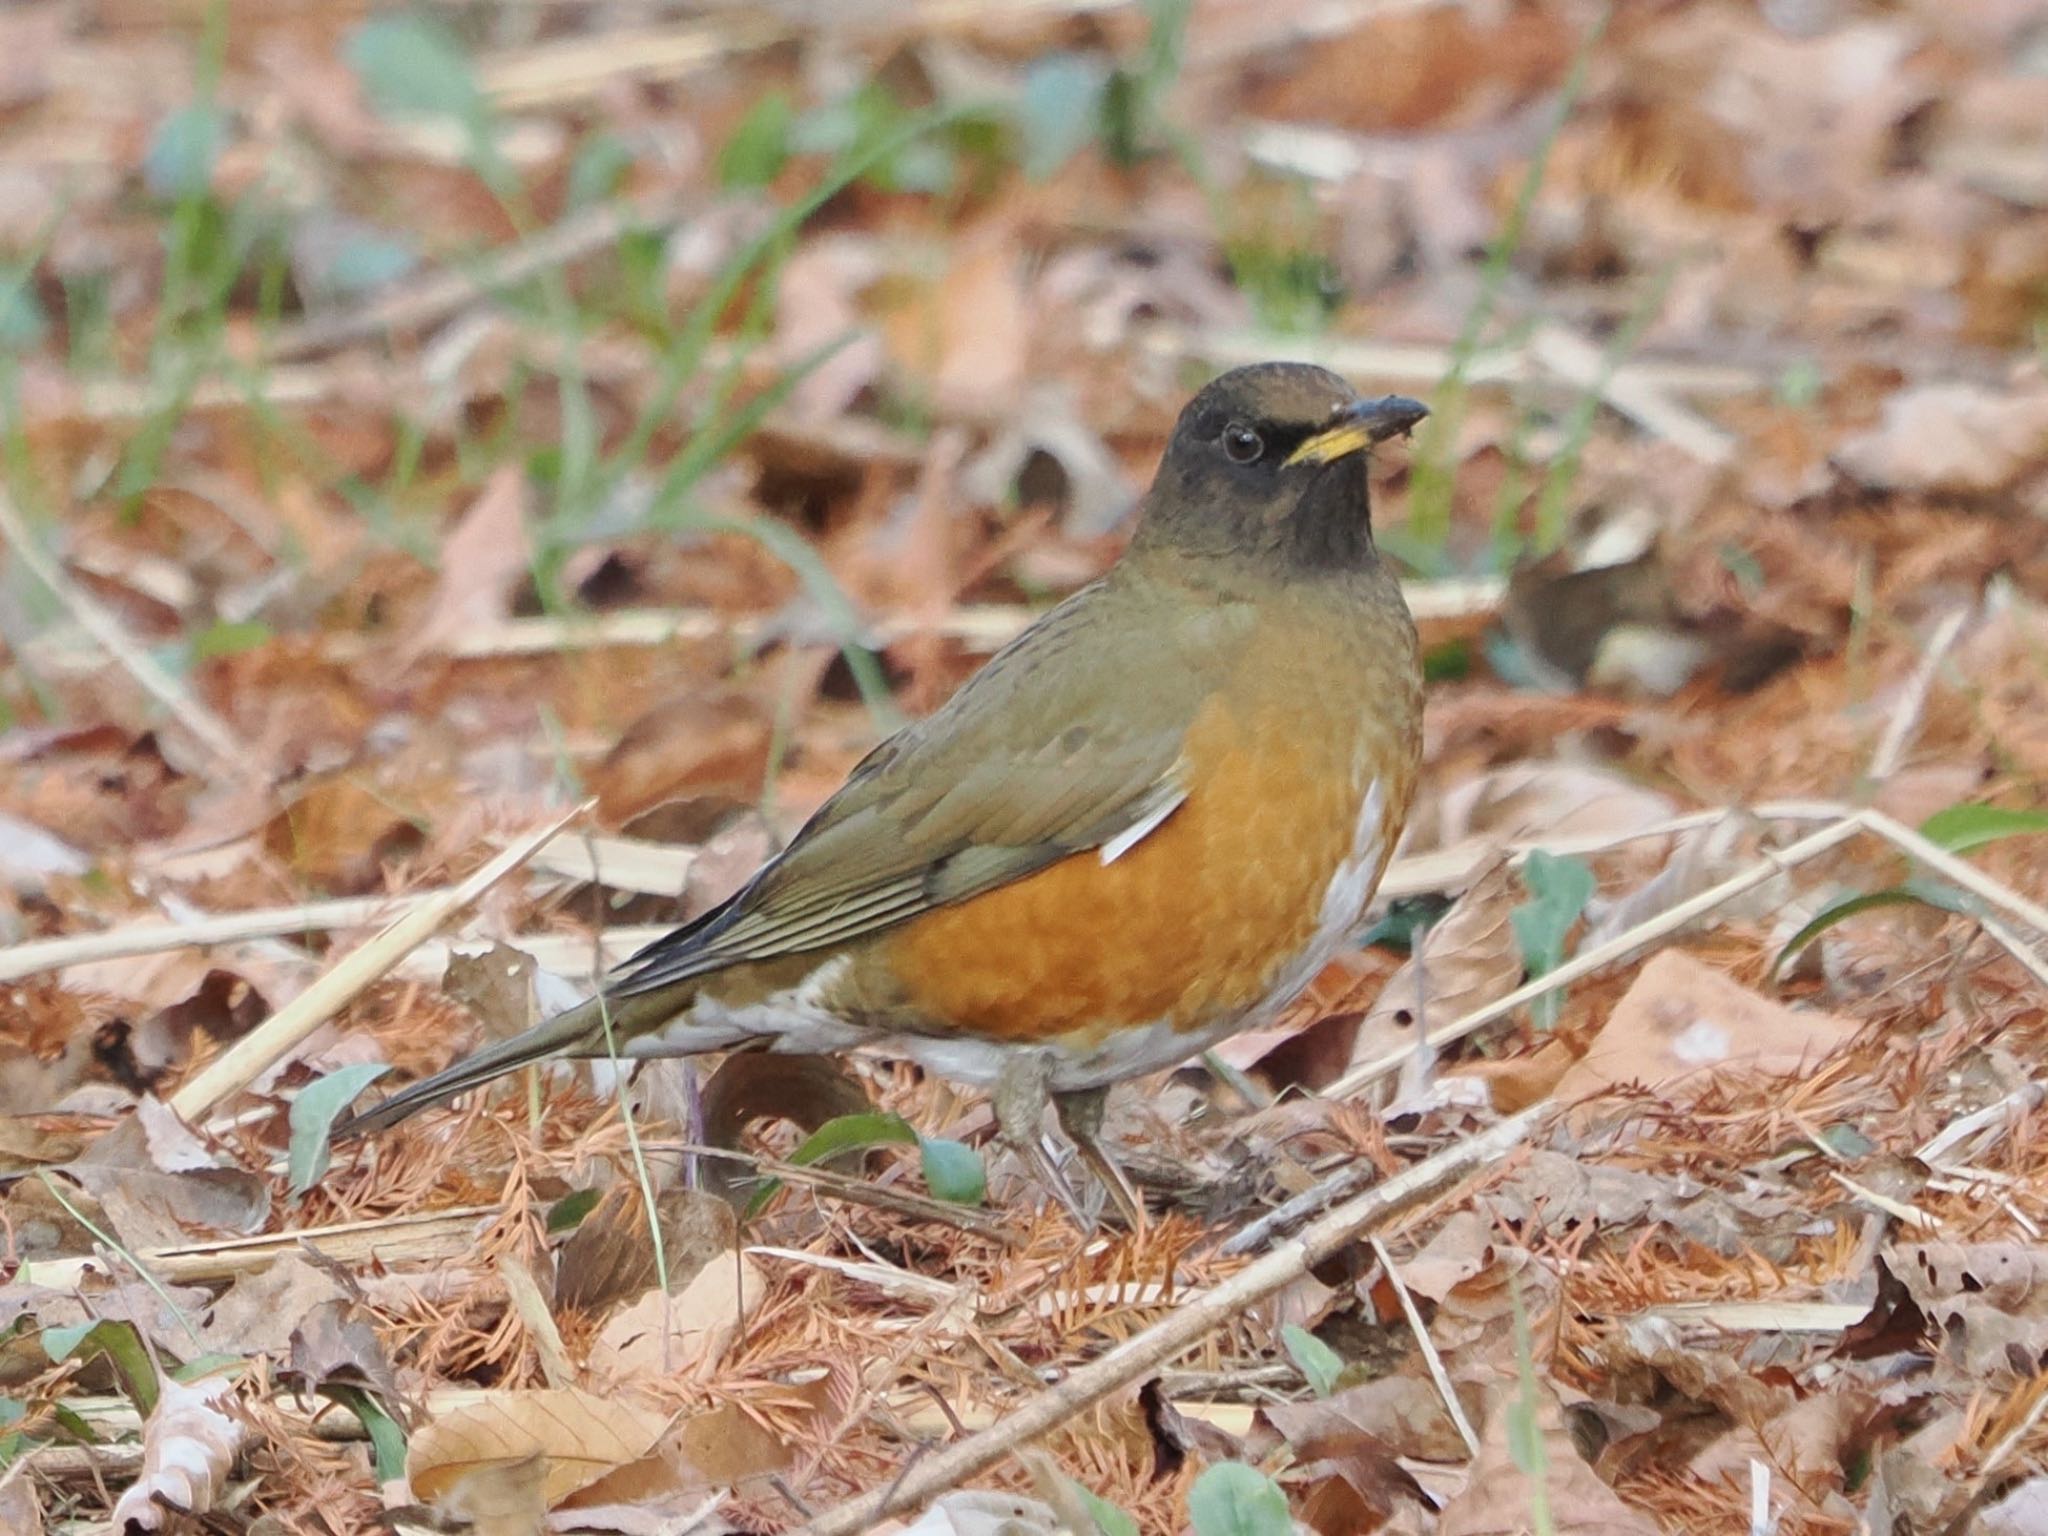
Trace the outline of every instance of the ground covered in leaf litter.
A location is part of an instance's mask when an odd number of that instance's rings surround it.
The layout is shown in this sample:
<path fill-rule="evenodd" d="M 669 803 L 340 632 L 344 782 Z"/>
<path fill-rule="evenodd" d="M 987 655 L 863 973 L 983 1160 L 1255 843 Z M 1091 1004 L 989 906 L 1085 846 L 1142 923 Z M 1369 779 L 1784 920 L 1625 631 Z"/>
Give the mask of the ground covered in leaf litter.
<path fill-rule="evenodd" d="M 2048 395 L 2036 349 L 2048 260 L 2048 34 L 2024 4 L 1414 7 L 898 8 L 840 20 L 564 7 L 449 10 L 459 47 L 407 17 L 226 5 L 208 30 L 110 0 L 15 6 L 0 21 L 0 324 L 9 336 L 0 883 L 4 1145 L 0 1525 L 27 1532 L 208 1521 L 209 1530 L 357 1531 L 406 1500 L 490 1530 L 789 1528 L 1013 1412 L 1071 1369 L 1229 1280 L 1231 1236 L 1333 1170 L 1399 1171 L 1532 1104 L 1558 1108 L 1510 1157 L 1423 1203 L 977 1481 L 1028 1496 L 1025 1528 L 1272 1529 L 1271 1477 L 1293 1518 L 1320 1532 L 2040 1530 L 2048 1494 L 2048 1144 L 2041 1105 L 2041 782 L 2048 769 Z M 1101 571 L 1184 391 L 1217 365 L 1306 354 L 1437 408 L 1413 454 L 1388 456 L 1379 515 L 1432 647 L 1428 795 L 1389 881 L 1391 939 L 1332 968 L 1284 1027 L 1226 1048 L 1236 1085 L 1193 1071 L 1118 1098 L 1111 1125 L 1158 1202 L 1147 1234 L 1079 1233 L 997 1157 L 988 1207 L 932 1204 L 913 1148 L 803 1171 L 742 1227 L 727 1161 L 681 1187 L 682 1076 L 643 1077 L 633 1131 L 587 1075 L 546 1075 L 313 1168 L 295 1165 L 287 1104 L 351 1065 L 427 1071 L 733 887 L 897 715 L 927 710 L 1046 600 Z M 981 1103 L 879 1063 L 763 1084 L 740 1067 L 703 1082 L 703 1141 L 772 1158 L 797 1142 L 759 1103 L 819 1121 L 876 1102 L 932 1138 L 980 1140 Z M 314 986 L 409 899 L 430 901 L 589 793 L 597 809 L 445 926 L 352 991 Z M 200 1070 L 292 1006 L 318 1028 L 276 1063 Z M 664 1310 L 635 1169 L 645 1162 L 675 1296 Z M 838 177 L 812 219 L 774 221 Z"/>

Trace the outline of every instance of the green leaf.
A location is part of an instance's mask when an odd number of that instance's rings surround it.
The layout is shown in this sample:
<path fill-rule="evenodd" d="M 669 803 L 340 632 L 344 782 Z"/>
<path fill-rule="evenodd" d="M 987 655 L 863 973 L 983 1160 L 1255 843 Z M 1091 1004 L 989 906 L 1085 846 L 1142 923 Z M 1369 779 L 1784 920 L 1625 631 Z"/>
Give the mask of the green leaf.
<path fill-rule="evenodd" d="M 358 1386 L 331 1383 L 321 1388 L 321 1394 L 352 1411 L 362 1424 L 373 1446 L 376 1474 L 379 1482 L 390 1483 L 403 1474 L 406 1454 L 406 1438 L 403 1428 L 388 1415 L 373 1395 Z"/>
<path fill-rule="evenodd" d="M 1921 834 L 1950 853 L 1962 853 L 2009 837 L 2048 833 L 2048 811 L 2009 808 L 1978 804 L 1963 804 L 1949 807 L 1928 817 L 1919 829 Z"/>
<path fill-rule="evenodd" d="M 796 120 L 796 108 L 788 92 L 774 91 L 762 96 L 747 113 L 720 151 L 717 168 L 720 185 L 729 190 L 758 189 L 770 185 L 790 158 L 792 129 Z"/>
<path fill-rule="evenodd" d="M 25 262 L 16 267 L 0 260 L 0 348 L 27 351 L 40 344 L 48 333 L 49 323 L 42 304 L 31 283 L 33 272 L 31 265 Z"/>
<path fill-rule="evenodd" d="M 1792 936 L 1780 951 L 1771 967 L 1770 980 L 1775 982 L 1791 959 L 1823 933 L 1846 919 L 1867 911 L 1896 905 L 1919 905 L 1960 915 L 1971 915 L 1973 908 L 1965 893 L 1943 883 L 1928 881 L 1908 881 L 1898 886 L 1846 897 L 1825 908 Z"/>
<path fill-rule="evenodd" d="M 1253 1468 L 1240 1463 L 1224 1462 L 1212 1465 L 1201 1474 L 1189 1492 L 1188 1504 L 1195 1536 L 1292 1536 L 1292 1518 L 1284 1495 L 1274 1483 Z"/>
<path fill-rule="evenodd" d="M 43 1347 L 53 1363 L 75 1358 L 86 1359 L 103 1353 L 112 1362 L 138 1412 L 146 1419 L 155 1407 L 160 1392 L 155 1369 L 134 1324 L 123 1320 L 103 1319 L 82 1324 L 44 1328 L 42 1336 Z"/>
<path fill-rule="evenodd" d="M 217 621 L 193 637 L 190 643 L 191 660 L 195 662 L 243 653 L 262 646 L 272 638 L 272 630 L 261 620 L 250 619 L 239 621 Z"/>
<path fill-rule="evenodd" d="M 934 1198 L 971 1207 L 982 1204 L 987 1195 L 987 1179 L 981 1157 L 975 1150 L 956 1140 L 922 1136 L 920 1143 L 923 1177 Z"/>
<path fill-rule="evenodd" d="M 1416 896 L 1397 898 L 1389 902 L 1383 915 L 1358 938 L 1357 948 L 1383 946 L 1410 955 L 1452 905 L 1451 898 L 1435 893 L 1427 893 Z"/>
<path fill-rule="evenodd" d="M 794 1165 L 811 1166 L 843 1154 L 883 1145 L 910 1145 L 919 1143 L 918 1133 L 900 1115 L 877 1111 L 842 1115 L 827 1121 L 803 1141 L 788 1160 Z M 753 1219 L 782 1186 L 780 1178 L 763 1179 L 742 1212 L 742 1221 Z"/>
<path fill-rule="evenodd" d="M 1288 1354 L 1319 1399 L 1331 1396 L 1344 1365 L 1342 1358 L 1326 1344 L 1302 1327 L 1292 1323 L 1282 1326 L 1282 1340 Z"/>
<path fill-rule="evenodd" d="M 843 1154 L 884 1145 L 915 1145 L 919 1139 L 915 1129 L 899 1115 L 876 1111 L 840 1116 L 828 1121 L 809 1136 L 791 1155 L 789 1161 L 798 1166 L 812 1166 Z"/>
<path fill-rule="evenodd" d="M 599 1202 L 602 1196 L 597 1188 L 575 1190 L 557 1201 L 548 1211 L 545 1223 L 546 1233 L 551 1236 L 573 1231 Z"/>
<path fill-rule="evenodd" d="M 570 168 L 565 199 L 571 208 L 587 207 L 602 201 L 618 191 L 635 158 L 632 147 L 618 135 L 607 131 L 598 133 L 580 146 Z"/>
<path fill-rule="evenodd" d="M 1110 72 L 1101 60 L 1070 53 L 1060 53 L 1040 58 L 1027 69 L 1016 113 L 1021 167 L 1033 181 L 1048 178 L 1093 139 L 1099 126 Z"/>
<path fill-rule="evenodd" d="M 390 116 L 447 116 L 473 122 L 481 117 L 485 100 L 460 45 L 448 31 L 422 16 L 391 15 L 368 19 L 351 34 L 344 46 L 344 56 L 374 108 Z"/>
<path fill-rule="evenodd" d="M 205 195 L 210 189 L 213 173 L 225 135 L 225 124 L 220 114 L 210 103 L 198 102 L 174 112 L 159 124 L 143 160 L 144 183 L 156 197 L 171 201 Z"/>
<path fill-rule="evenodd" d="M 340 295 L 360 295 L 382 287 L 410 273 L 418 264 L 418 252 L 402 237 L 371 231 L 361 231 L 346 236 L 336 247 L 322 276 L 325 287 Z"/>
<path fill-rule="evenodd" d="M 1089 1512 L 1100 1536 L 1138 1536 L 1138 1525 L 1133 1517 L 1076 1480 L 1062 1474 L 1062 1480 Z"/>
<path fill-rule="evenodd" d="M 1531 899 L 1513 909 L 1509 916 L 1529 974 L 1534 978 L 1555 969 L 1564 960 L 1567 935 L 1584 911 L 1596 888 L 1595 876 L 1583 859 L 1556 856 L 1538 848 L 1530 853 L 1520 875 Z M 1554 990 L 1537 998 L 1530 1011 L 1539 1028 L 1553 1028 L 1563 1003 L 1562 990 Z"/>
<path fill-rule="evenodd" d="M 390 1069 L 387 1063 L 356 1063 L 339 1068 L 301 1090 L 291 1106 L 288 1169 L 293 1197 L 304 1194 L 325 1172 L 330 1162 L 330 1133 L 335 1120 L 362 1091 Z"/>

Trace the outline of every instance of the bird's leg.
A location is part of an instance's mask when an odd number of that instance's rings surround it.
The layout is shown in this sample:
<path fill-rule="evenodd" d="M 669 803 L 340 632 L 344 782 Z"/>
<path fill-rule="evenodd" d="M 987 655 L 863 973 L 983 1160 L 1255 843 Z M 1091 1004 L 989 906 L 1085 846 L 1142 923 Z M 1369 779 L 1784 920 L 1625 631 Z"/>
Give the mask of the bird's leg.
<path fill-rule="evenodd" d="M 1109 1087 L 1105 1086 L 1051 1095 L 1063 1131 L 1100 1182 L 1132 1232 L 1141 1234 L 1147 1225 L 1142 1197 L 1100 1138 Z"/>
<path fill-rule="evenodd" d="M 1084 1230 L 1091 1229 L 1095 1223 L 1046 1146 L 1042 1117 L 1049 1100 L 1050 1061 L 1036 1051 L 1012 1052 L 993 1088 L 990 1098 L 1001 1136 L 1029 1162 L 1062 1205 Z"/>

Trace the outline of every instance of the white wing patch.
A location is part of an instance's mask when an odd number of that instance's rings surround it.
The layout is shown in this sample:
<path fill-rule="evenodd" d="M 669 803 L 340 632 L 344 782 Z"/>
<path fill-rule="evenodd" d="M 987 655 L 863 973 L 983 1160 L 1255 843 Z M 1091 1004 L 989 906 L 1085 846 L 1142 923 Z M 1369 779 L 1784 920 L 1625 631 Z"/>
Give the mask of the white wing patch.
<path fill-rule="evenodd" d="M 1132 825 L 1100 846 L 1100 862 L 1105 866 L 1112 864 L 1165 822 L 1187 799 L 1186 791 L 1176 790 L 1170 791 L 1156 808 L 1150 810 Z"/>

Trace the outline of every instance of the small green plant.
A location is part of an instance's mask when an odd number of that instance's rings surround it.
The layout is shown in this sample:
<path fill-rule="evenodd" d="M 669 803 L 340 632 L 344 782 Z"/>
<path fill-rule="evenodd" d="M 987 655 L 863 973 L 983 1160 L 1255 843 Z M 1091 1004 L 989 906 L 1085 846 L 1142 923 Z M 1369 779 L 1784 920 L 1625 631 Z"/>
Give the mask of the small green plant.
<path fill-rule="evenodd" d="M 1189 1515 L 1196 1536 L 1292 1536 L 1293 1521 L 1285 1495 L 1274 1482 L 1248 1465 L 1223 1461 L 1207 1468 L 1197 1479 L 1188 1495 Z"/>
<path fill-rule="evenodd" d="M 1344 1367 L 1343 1359 L 1324 1342 L 1297 1324 L 1286 1324 L 1282 1330 L 1282 1342 L 1290 1358 L 1318 1398 L 1328 1398 L 1334 1391 Z"/>
<path fill-rule="evenodd" d="M 1583 914 L 1597 887 L 1591 868 L 1581 859 L 1556 856 L 1538 848 L 1530 853 L 1520 873 L 1530 898 L 1512 910 L 1509 919 L 1519 944 L 1525 966 L 1532 979 L 1548 973 L 1564 962 L 1567 936 Z M 1531 1016 L 1541 1029 L 1553 1029 L 1562 1010 L 1564 989 L 1555 987 L 1536 998 L 1531 1005 Z"/>
<path fill-rule="evenodd" d="M 1843 921 L 1869 911 L 1898 906 L 1915 906 L 1970 918 L 1981 915 L 1983 905 L 1969 893 L 1948 882 L 1923 878 L 1909 878 L 1894 885 L 1870 891 L 1846 893 L 1826 906 L 1786 941 L 1773 961 L 1770 976 L 1774 982 L 1806 946 Z M 1920 834 L 1947 853 L 1962 854 L 2014 837 L 2048 834 L 2048 811 L 1963 802 L 1932 814 L 1919 827 Z"/>
<path fill-rule="evenodd" d="M 1463 419 L 1467 377 L 1492 324 L 1495 309 L 1536 200 L 1546 179 L 1552 152 L 1564 125 L 1584 91 L 1591 55 L 1605 29 L 1612 7 L 1604 4 L 1575 52 L 1551 119 L 1525 172 L 1507 221 L 1489 244 L 1476 297 L 1453 344 L 1450 371 L 1431 398 L 1432 414 L 1420 427 L 1409 492 L 1406 549 L 1428 566 L 1442 567 L 1450 538 L 1457 442 Z"/>

